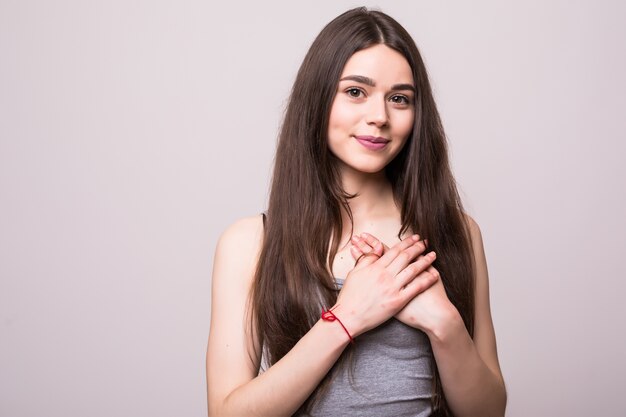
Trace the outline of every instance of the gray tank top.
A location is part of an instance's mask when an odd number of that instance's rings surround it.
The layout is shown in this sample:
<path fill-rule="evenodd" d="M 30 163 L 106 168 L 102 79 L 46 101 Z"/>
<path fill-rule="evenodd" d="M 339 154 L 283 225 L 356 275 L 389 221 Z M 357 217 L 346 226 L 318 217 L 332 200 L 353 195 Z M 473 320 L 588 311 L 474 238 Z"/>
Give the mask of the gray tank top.
<path fill-rule="evenodd" d="M 429 416 L 431 412 L 431 400 L 433 387 L 432 352 L 428 337 L 422 332 L 392 318 L 381 325 L 357 337 L 353 349 L 353 359 L 338 369 L 324 396 L 315 404 L 309 413 L 299 412 L 295 416 L 327 417 L 342 416 L 358 416 L 369 417 L 392 416 L 396 417 L 407 416 L 415 417 Z M 342 286 L 343 280 L 337 279 L 338 287 Z"/>

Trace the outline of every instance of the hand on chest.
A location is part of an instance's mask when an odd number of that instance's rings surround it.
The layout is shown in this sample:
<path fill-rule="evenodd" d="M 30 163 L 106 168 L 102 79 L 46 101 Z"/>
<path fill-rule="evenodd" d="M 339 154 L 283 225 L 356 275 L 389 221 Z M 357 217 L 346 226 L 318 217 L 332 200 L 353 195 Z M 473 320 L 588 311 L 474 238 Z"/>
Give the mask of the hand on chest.
<path fill-rule="evenodd" d="M 380 239 L 386 246 L 391 247 L 401 240 L 398 236 L 398 232 L 400 228 L 399 222 L 395 221 L 389 221 L 387 222 L 378 222 L 377 224 L 371 223 L 366 227 L 355 228 L 354 234 L 357 235 L 361 233 L 366 232 Z M 334 277 L 344 279 L 348 273 L 354 268 L 355 262 L 350 252 L 350 236 L 348 232 L 343 234 L 338 251 L 334 259 L 331 270 Z M 408 236 L 412 231 L 407 231 L 402 237 Z"/>

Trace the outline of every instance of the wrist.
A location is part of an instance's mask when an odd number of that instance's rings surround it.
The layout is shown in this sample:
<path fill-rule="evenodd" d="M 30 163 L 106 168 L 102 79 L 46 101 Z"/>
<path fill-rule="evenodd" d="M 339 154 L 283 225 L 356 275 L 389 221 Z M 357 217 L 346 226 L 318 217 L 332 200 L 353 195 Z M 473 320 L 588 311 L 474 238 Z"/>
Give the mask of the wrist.
<path fill-rule="evenodd" d="M 340 328 L 344 327 L 345 332 L 349 334 L 352 339 L 356 338 L 359 334 L 363 333 L 360 319 L 355 311 L 345 306 L 340 303 L 337 303 L 332 307 L 328 310 L 332 310 L 333 315 L 340 321 L 334 324 Z"/>
<path fill-rule="evenodd" d="M 354 340 L 350 332 L 343 323 L 342 320 L 337 317 L 333 311 L 334 307 L 328 310 L 322 310 L 321 319 L 328 322 L 337 322 L 345 332 L 351 343 L 354 343 Z"/>
<path fill-rule="evenodd" d="M 461 316 L 455 306 L 450 303 L 450 307 L 443 309 L 433 322 L 424 330 L 432 344 L 442 345 L 447 344 L 454 338 L 454 335 L 465 330 L 465 325 Z"/>
<path fill-rule="evenodd" d="M 350 344 L 352 336 L 347 333 L 340 324 L 337 320 L 333 321 L 330 321 L 321 317 L 316 324 L 316 327 L 320 327 L 326 333 L 326 337 L 328 341 L 333 341 L 330 344 L 342 350 Z"/>

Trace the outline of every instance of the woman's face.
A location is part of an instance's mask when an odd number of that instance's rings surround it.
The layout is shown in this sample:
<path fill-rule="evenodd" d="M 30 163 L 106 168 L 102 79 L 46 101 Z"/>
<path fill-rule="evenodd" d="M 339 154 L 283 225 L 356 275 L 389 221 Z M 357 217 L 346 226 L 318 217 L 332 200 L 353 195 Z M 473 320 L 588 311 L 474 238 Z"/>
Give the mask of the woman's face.
<path fill-rule="evenodd" d="M 339 159 L 342 170 L 350 169 L 366 173 L 379 173 L 399 153 L 406 141 L 413 126 L 414 116 L 415 87 L 411 69 L 406 59 L 398 52 L 382 44 L 378 44 L 353 54 L 347 62 L 341 75 L 337 91 L 331 109 L 329 121 L 328 142 L 331 152 Z"/>

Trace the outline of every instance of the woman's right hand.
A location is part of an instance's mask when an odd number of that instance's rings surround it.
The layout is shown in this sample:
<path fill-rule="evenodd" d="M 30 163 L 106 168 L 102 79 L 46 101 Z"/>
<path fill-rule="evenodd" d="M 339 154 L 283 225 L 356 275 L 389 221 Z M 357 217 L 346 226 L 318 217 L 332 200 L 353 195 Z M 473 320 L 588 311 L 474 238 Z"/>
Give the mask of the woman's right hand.
<path fill-rule="evenodd" d="M 427 289 L 438 280 L 430 274 L 420 274 L 431 265 L 435 258 L 434 254 L 416 259 L 423 250 L 422 246 L 419 242 L 419 236 L 414 235 L 404 239 L 389 249 L 383 251 L 382 242 L 379 250 L 362 257 L 348 275 L 338 296 L 337 303 L 332 309 L 333 313 L 338 317 L 353 337 L 378 326 L 393 316 L 418 294 Z"/>

